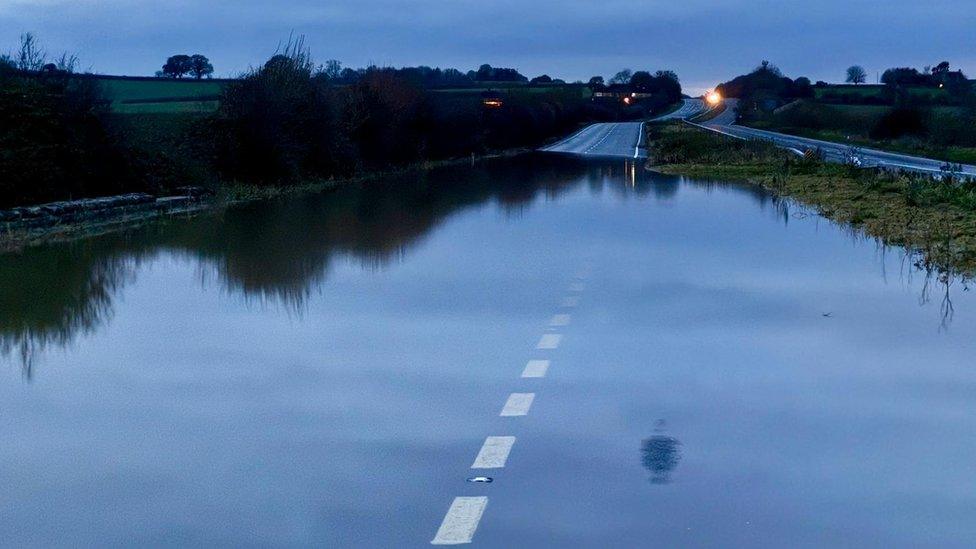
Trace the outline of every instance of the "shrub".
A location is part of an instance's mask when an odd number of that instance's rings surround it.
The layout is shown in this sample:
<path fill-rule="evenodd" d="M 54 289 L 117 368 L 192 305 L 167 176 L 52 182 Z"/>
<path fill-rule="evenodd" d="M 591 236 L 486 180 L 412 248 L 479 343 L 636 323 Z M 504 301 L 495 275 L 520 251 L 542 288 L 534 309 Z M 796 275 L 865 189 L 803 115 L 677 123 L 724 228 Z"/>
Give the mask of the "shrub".
<path fill-rule="evenodd" d="M 123 152 L 105 129 L 106 104 L 96 83 L 90 79 L 76 78 L 66 73 L 29 73 L 7 70 L 0 72 L 0 144 L 0 206 L 6 207 L 76 197 L 116 193 L 131 190 L 135 183 L 130 176 Z"/>
<path fill-rule="evenodd" d="M 900 106 L 893 108 L 882 115 L 870 132 L 870 136 L 875 139 L 893 139 L 905 136 L 920 136 L 925 134 L 927 130 L 927 113 L 918 107 L 910 106 Z"/>
<path fill-rule="evenodd" d="M 213 121 L 217 167 L 222 174 L 236 180 L 267 184 L 291 182 L 309 176 L 337 173 L 349 168 L 343 161 L 347 147 L 340 139 L 337 129 L 337 106 L 333 92 L 326 78 L 316 78 L 308 52 L 300 40 L 286 44 L 283 52 L 272 57 L 268 62 L 227 87 L 223 93 L 220 107 Z"/>

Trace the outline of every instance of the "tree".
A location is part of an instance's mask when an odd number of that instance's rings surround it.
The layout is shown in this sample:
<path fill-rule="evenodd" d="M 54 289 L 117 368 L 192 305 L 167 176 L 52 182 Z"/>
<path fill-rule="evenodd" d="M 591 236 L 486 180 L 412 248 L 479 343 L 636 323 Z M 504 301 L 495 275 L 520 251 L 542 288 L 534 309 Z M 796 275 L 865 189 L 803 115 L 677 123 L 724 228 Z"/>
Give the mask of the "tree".
<path fill-rule="evenodd" d="M 589 79 L 588 85 L 591 87 L 599 87 L 604 86 L 605 82 L 603 76 L 594 76 Z"/>
<path fill-rule="evenodd" d="M 36 72 L 41 70 L 46 63 L 46 53 L 42 50 L 36 37 L 31 33 L 25 33 L 20 36 L 21 41 L 20 48 L 17 54 L 16 64 L 18 70 L 30 72 Z"/>
<path fill-rule="evenodd" d="M 623 69 L 616 74 L 610 79 L 609 84 L 625 84 L 629 83 L 631 79 L 633 74 L 630 69 Z"/>
<path fill-rule="evenodd" d="M 754 74 L 767 75 L 778 77 L 782 77 L 782 73 L 778 67 L 772 64 L 767 60 L 763 60 L 760 65 L 753 72 Z"/>
<path fill-rule="evenodd" d="M 542 75 L 531 79 L 530 84 L 549 84 L 553 83 L 553 79 L 548 75 L 544 74 Z"/>
<path fill-rule="evenodd" d="M 867 74 L 864 68 L 858 65 L 853 65 L 847 69 L 846 82 L 857 85 L 865 83 Z"/>
<path fill-rule="evenodd" d="M 164 76 L 172 78 L 181 78 L 191 72 L 191 57 L 183 54 L 178 54 L 168 58 L 162 69 Z"/>
<path fill-rule="evenodd" d="M 340 79 L 342 74 L 342 64 L 339 60 L 331 59 L 325 62 L 325 64 L 321 72 L 330 80 L 334 81 Z"/>
<path fill-rule="evenodd" d="M 12 72 L 16 70 L 16 64 L 10 56 L 6 54 L 2 54 L 4 55 L 0 55 L 0 75 L 8 72 Z"/>
<path fill-rule="evenodd" d="M 205 76 L 209 77 L 214 72 L 214 68 L 206 56 L 199 54 L 195 54 L 190 57 L 188 64 L 189 70 L 188 72 L 193 75 L 197 80 L 201 79 Z"/>
<path fill-rule="evenodd" d="M 917 69 L 909 67 L 888 68 L 882 75 L 881 80 L 883 83 L 891 86 L 905 85 L 906 86 L 917 85 L 925 83 L 928 77 L 920 73 Z"/>
<path fill-rule="evenodd" d="M 930 70 L 931 74 L 935 76 L 940 76 L 948 74 L 950 70 L 950 63 L 947 61 L 943 61 L 938 64 Z"/>
<path fill-rule="evenodd" d="M 488 64 L 484 64 L 479 67 L 478 71 L 471 71 L 468 76 L 473 80 L 480 81 L 524 82 L 529 81 L 526 77 L 520 74 L 516 69 L 508 68 L 495 68 Z"/>
<path fill-rule="evenodd" d="M 648 71 L 637 71 L 632 74 L 629 83 L 636 91 L 645 92 L 650 92 L 655 83 L 655 79 Z"/>

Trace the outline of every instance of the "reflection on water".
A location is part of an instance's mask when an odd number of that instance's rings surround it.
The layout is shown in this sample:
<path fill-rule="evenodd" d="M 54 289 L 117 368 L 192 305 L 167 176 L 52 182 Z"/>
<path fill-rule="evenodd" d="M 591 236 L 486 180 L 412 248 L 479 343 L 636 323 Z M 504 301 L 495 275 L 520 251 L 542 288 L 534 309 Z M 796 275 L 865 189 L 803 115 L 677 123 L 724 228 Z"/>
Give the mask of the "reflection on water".
<path fill-rule="evenodd" d="M 656 484 L 666 484 L 670 482 L 672 473 L 679 463 L 681 459 L 680 449 L 681 445 L 680 441 L 664 434 L 665 424 L 664 420 L 659 420 L 655 429 L 655 435 L 642 441 L 642 464 L 652 475 L 650 481 Z"/>
<path fill-rule="evenodd" d="M 328 278 L 330 262 L 339 255 L 357 258 L 366 269 L 376 269 L 399 259 L 442 221 L 463 209 L 494 202 L 514 216 L 541 198 L 552 200 L 582 184 L 594 194 L 609 192 L 620 198 L 673 200 L 682 185 L 744 194 L 787 223 L 792 205 L 754 186 L 690 180 L 648 172 L 635 162 L 586 162 L 569 157 L 529 155 L 483 163 L 474 167 L 449 167 L 410 173 L 316 195 L 256 203 L 190 219 L 174 219 L 123 232 L 77 242 L 46 246 L 0 257 L 0 354 L 19 357 L 28 379 L 37 353 L 51 346 L 63 347 L 111 320 L 114 300 L 124 285 L 135 278 L 140 263 L 167 251 L 198 261 L 203 285 L 216 282 L 226 291 L 262 305 L 279 304 L 300 311 L 309 295 Z M 947 275 L 936 278 L 944 288 L 943 309 L 947 324 L 953 313 L 948 291 L 954 277 Z M 922 299 L 932 290 L 926 282 Z M 934 275 L 926 271 L 927 282 Z"/>
<path fill-rule="evenodd" d="M 653 186 L 643 183 L 651 177 L 631 164 L 586 163 L 569 158 L 526 156 L 489 162 L 473 167 L 449 167 L 405 174 L 321 194 L 252 204 L 209 215 L 159 222 L 146 227 L 76 242 L 46 246 L 0 257 L 0 354 L 18 356 L 28 377 L 38 352 L 52 345 L 62 347 L 111 320 L 115 296 L 136 275 L 138 263 L 165 251 L 187 256 L 199 262 L 203 284 L 218 283 L 224 290 L 260 304 L 280 304 L 300 310 L 308 296 L 328 277 L 330 263 L 338 254 L 357 258 L 365 268 L 375 269 L 398 259 L 449 215 L 493 200 L 509 213 L 516 214 L 539 198 L 552 199 L 583 182 L 601 190 L 610 180 L 618 184 L 622 169 L 642 183 L 635 191 L 642 196 Z"/>

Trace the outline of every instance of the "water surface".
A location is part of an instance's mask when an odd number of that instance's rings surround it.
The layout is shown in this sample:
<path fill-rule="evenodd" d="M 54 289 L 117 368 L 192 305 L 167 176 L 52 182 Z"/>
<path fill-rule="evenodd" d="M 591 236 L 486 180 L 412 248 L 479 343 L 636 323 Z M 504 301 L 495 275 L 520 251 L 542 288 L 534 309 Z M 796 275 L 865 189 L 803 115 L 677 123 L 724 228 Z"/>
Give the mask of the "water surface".
<path fill-rule="evenodd" d="M 526 157 L 401 177 L 322 194 L 248 205 L 217 214 L 162 222 L 107 236 L 0 257 L 0 487 L 0 537 L 10 546 L 426 546 L 455 495 L 488 495 L 490 502 L 474 541 L 480 546 L 849 547 L 969 546 L 976 537 L 976 383 L 973 298 L 962 282 L 925 275 L 896 249 L 889 250 L 750 186 L 653 175 L 630 163 L 581 162 L 562 157 Z M 489 472 L 493 484 L 466 484 L 475 454 L 489 434 L 518 437 L 506 468 Z M 558 350 L 540 351 L 534 347 L 554 314 L 572 314 Z M 497 417 L 510 392 L 537 393 L 528 417 Z M 527 359 L 551 359 L 545 379 L 519 378 Z M 577 308 L 561 306 L 579 272 L 590 270 Z"/>

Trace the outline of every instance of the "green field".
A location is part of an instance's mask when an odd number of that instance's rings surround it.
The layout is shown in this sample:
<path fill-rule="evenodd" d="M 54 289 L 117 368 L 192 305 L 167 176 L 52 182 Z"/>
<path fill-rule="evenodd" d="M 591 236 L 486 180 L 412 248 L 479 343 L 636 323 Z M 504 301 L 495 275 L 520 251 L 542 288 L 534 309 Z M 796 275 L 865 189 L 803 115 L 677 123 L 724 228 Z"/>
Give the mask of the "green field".
<path fill-rule="evenodd" d="M 881 101 L 885 100 L 885 85 L 833 85 L 814 89 L 816 100 L 828 102 L 836 101 L 838 102 L 872 100 Z M 950 99 L 949 91 L 945 89 L 921 86 L 909 88 L 909 92 L 913 97 L 927 101 L 936 101 Z"/>
<path fill-rule="evenodd" d="M 106 96 L 111 102 L 112 111 L 120 114 L 149 113 L 211 113 L 219 106 L 217 99 L 227 82 L 223 80 L 186 80 L 135 78 L 131 79 L 121 78 L 97 78 Z"/>
<path fill-rule="evenodd" d="M 840 85 L 817 88 L 814 89 L 816 99 L 819 100 L 827 96 L 839 96 L 865 98 L 866 97 L 881 97 L 884 86 L 871 85 L 855 86 Z"/>

